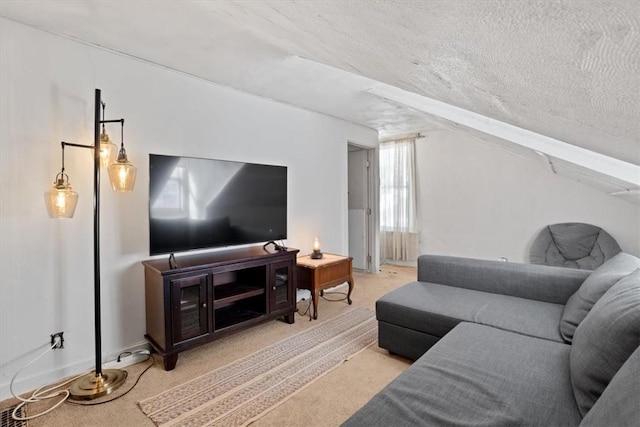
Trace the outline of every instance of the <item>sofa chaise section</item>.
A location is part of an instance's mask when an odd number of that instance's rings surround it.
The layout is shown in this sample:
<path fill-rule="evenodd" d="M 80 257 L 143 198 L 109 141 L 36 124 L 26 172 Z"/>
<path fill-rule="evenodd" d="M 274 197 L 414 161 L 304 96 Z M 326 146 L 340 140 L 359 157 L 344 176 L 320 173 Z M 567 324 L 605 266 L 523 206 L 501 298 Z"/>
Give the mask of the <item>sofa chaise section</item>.
<path fill-rule="evenodd" d="M 573 395 L 569 366 L 570 346 L 558 342 L 528 337 L 515 333 L 471 323 L 463 322 L 435 344 L 432 348 L 349 419 L 343 426 L 493 426 L 537 425 L 542 426 L 578 425 L 582 419 Z"/>
<path fill-rule="evenodd" d="M 433 255 L 419 256 L 417 280 L 387 294 L 376 302 L 376 314 L 379 326 L 379 345 L 393 353 L 415 360 L 460 322 L 472 322 L 548 340 L 562 342 L 562 337 L 558 328 L 567 299 L 578 289 L 590 272 L 556 267 L 510 263 Z"/>

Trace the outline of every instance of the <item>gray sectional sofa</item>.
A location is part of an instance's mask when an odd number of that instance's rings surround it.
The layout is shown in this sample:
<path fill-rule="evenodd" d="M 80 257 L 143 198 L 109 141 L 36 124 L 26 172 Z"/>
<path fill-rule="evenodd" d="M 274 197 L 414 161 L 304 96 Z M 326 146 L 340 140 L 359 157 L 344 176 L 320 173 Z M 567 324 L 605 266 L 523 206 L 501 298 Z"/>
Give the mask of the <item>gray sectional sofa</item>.
<path fill-rule="evenodd" d="M 594 271 L 442 256 L 424 255 L 419 258 L 417 280 L 391 292 L 376 302 L 376 311 L 379 327 L 379 345 L 393 353 L 415 360 L 413 364 L 342 425 L 347 426 L 627 426 L 640 426 L 640 258 L 621 252 Z"/>

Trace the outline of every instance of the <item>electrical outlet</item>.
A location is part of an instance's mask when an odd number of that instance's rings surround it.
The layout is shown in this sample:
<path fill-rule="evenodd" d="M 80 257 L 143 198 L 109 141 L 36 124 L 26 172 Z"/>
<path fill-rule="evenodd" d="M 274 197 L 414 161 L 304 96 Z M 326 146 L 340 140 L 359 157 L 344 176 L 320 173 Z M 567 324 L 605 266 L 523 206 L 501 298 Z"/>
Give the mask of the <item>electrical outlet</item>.
<path fill-rule="evenodd" d="M 103 369 L 121 369 L 128 366 L 141 362 L 147 359 L 150 354 L 148 350 L 143 350 L 136 352 L 132 353 L 125 356 L 121 356 L 119 362 L 117 359 L 103 364 Z"/>
<path fill-rule="evenodd" d="M 56 332 L 58 333 L 51 334 L 50 344 L 53 348 L 54 349 L 60 349 L 64 348 L 64 340 L 63 333 L 65 332 Z"/>

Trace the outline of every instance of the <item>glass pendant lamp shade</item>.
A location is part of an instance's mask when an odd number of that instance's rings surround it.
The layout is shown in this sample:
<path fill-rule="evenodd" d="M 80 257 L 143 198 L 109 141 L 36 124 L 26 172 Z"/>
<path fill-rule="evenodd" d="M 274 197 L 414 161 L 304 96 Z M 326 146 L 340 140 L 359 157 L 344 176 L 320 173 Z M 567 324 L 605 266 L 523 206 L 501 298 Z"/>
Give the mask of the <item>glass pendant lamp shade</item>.
<path fill-rule="evenodd" d="M 115 162 L 115 157 L 117 148 L 115 144 L 111 141 L 108 135 L 103 128 L 102 132 L 100 136 L 100 158 L 101 168 L 106 169 L 110 165 Z"/>
<path fill-rule="evenodd" d="M 135 182 L 136 172 L 136 168 L 133 164 L 129 162 L 124 147 L 121 147 L 116 161 L 108 166 L 108 170 L 109 178 L 111 182 L 113 190 L 117 192 L 132 192 Z"/>
<path fill-rule="evenodd" d="M 59 174 L 56 178 L 53 188 L 44 194 L 47 210 L 50 218 L 72 218 L 76 209 L 78 198 L 78 192 L 73 191 L 65 175 Z"/>

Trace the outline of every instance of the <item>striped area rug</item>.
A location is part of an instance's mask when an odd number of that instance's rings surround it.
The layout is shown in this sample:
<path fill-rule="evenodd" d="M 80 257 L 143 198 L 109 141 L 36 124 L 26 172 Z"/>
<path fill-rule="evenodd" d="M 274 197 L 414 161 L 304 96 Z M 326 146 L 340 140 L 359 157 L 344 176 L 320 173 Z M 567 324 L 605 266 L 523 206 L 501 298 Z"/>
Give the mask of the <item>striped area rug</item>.
<path fill-rule="evenodd" d="M 243 426 L 255 420 L 346 360 L 375 343 L 377 338 L 377 325 L 373 311 L 353 306 L 347 312 L 263 349 L 255 353 L 139 403 L 140 409 L 158 426 Z"/>

